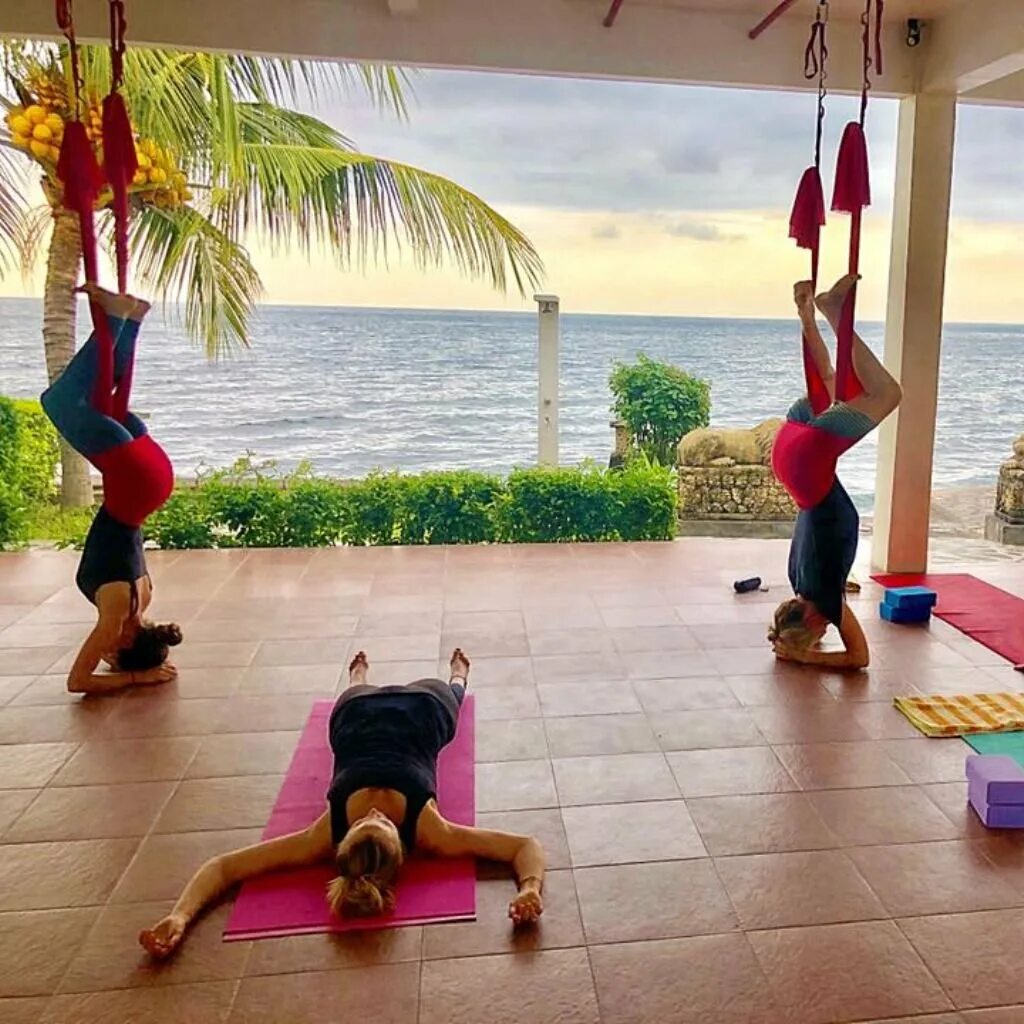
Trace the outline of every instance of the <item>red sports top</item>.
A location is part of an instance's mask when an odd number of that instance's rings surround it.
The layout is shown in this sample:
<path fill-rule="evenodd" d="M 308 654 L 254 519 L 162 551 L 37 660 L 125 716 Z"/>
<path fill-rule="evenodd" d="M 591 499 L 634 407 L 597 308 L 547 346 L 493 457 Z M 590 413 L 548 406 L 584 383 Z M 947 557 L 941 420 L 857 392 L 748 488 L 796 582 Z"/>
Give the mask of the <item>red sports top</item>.
<path fill-rule="evenodd" d="M 103 474 L 104 506 L 112 517 L 123 524 L 134 527 L 141 526 L 148 517 L 165 503 L 173 490 L 174 480 L 173 468 L 167 454 L 148 434 L 115 447 L 91 458 L 92 463 Z"/>
<path fill-rule="evenodd" d="M 857 442 L 858 438 L 844 437 L 810 424 L 787 420 L 776 435 L 772 453 L 772 466 L 776 477 L 785 488 L 800 509 L 805 510 L 815 507 L 827 496 L 835 480 L 838 458 Z"/>

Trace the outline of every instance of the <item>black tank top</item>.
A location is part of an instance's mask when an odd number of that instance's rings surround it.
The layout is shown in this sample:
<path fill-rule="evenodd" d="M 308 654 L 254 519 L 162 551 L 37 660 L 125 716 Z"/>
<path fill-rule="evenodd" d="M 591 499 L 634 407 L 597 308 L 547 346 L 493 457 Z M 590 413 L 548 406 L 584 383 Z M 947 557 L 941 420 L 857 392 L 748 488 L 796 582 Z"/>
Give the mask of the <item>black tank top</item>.
<path fill-rule="evenodd" d="M 332 841 L 335 846 L 343 839 L 349 828 L 346 805 L 352 794 L 361 789 L 372 788 L 391 789 L 401 793 L 406 799 L 406 813 L 398 830 L 406 850 L 414 849 L 418 819 L 426 803 L 437 796 L 437 755 L 454 736 L 457 722 L 457 703 L 454 714 L 441 699 L 430 692 L 431 687 L 448 685 L 434 680 L 426 680 L 404 686 L 379 687 L 343 694 L 333 710 L 329 725 L 329 736 L 334 759 L 333 779 L 327 796 L 331 817 Z"/>
<path fill-rule="evenodd" d="M 76 576 L 77 586 L 87 599 L 95 604 L 97 591 L 107 583 L 126 582 L 131 586 L 132 614 L 138 609 L 136 581 L 147 575 L 141 528 L 124 524 L 113 518 L 102 505 L 92 523 L 86 538 Z"/>

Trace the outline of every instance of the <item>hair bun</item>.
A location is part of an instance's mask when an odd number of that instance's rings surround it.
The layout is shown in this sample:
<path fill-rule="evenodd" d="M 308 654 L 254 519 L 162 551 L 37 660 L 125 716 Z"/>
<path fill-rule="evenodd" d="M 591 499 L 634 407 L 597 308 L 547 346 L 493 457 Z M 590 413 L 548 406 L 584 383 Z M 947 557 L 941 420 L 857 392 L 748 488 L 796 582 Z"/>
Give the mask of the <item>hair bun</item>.
<path fill-rule="evenodd" d="M 160 641 L 170 647 L 176 646 L 182 644 L 183 636 L 181 628 L 177 623 L 169 623 L 159 625 L 155 627 L 156 633 Z"/>

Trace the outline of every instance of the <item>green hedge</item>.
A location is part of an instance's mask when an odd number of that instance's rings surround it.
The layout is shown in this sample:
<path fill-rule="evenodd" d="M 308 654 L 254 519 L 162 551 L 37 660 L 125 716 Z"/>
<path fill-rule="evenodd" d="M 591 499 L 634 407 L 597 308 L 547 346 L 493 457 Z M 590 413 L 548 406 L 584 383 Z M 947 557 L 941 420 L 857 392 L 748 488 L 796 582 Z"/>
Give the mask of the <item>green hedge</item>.
<path fill-rule="evenodd" d="M 473 471 L 434 472 L 408 476 L 379 472 L 351 483 L 315 478 L 306 466 L 290 476 L 276 475 L 271 464 L 258 465 L 245 458 L 230 469 L 203 477 L 194 488 L 179 489 L 147 525 L 147 537 L 163 548 L 256 547 L 318 547 L 336 544 L 366 545 L 633 540 L 667 540 L 675 535 L 677 495 L 672 471 L 636 458 L 622 470 L 603 470 L 595 467 L 519 469 L 506 478 Z"/>
<path fill-rule="evenodd" d="M 22 543 L 30 536 L 33 507 L 54 503 L 56 495 L 56 470 L 59 459 L 59 449 L 57 433 L 37 401 L 17 400 L 0 397 L 0 548 Z"/>

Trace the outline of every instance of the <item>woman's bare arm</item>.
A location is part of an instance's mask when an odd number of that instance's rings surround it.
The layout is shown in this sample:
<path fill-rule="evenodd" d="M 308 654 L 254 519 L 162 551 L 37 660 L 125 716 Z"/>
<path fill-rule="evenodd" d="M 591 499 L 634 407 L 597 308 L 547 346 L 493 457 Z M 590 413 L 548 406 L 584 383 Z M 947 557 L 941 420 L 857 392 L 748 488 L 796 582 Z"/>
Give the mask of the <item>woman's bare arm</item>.
<path fill-rule="evenodd" d="M 282 868 L 305 866 L 326 858 L 332 849 L 329 813 L 325 812 L 305 830 L 255 844 L 211 859 L 198 870 L 186 886 L 169 915 L 139 936 L 139 941 L 150 954 L 159 958 L 168 956 L 180 945 L 189 926 L 200 913 L 231 887 L 248 878 Z"/>
<path fill-rule="evenodd" d="M 515 924 L 531 923 L 539 918 L 543 910 L 542 893 L 545 870 L 545 858 L 543 848 L 537 839 L 527 836 L 454 824 L 444 819 L 433 805 L 428 805 L 421 816 L 417 834 L 418 843 L 425 849 L 437 855 L 450 857 L 469 856 L 509 864 L 517 878 L 518 892 L 509 909 L 509 915 Z"/>

